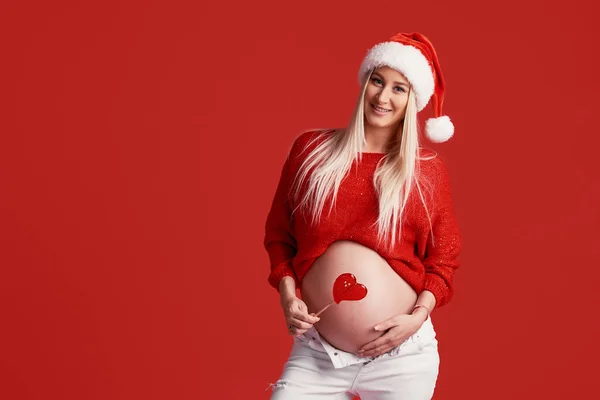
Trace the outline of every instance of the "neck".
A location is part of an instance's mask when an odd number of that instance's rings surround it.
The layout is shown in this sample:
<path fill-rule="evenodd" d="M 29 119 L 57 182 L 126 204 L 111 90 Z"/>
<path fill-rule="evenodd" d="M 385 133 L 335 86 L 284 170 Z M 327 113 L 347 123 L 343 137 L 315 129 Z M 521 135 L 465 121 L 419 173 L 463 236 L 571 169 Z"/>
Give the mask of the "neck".
<path fill-rule="evenodd" d="M 365 132 L 366 145 L 363 151 L 366 152 L 376 152 L 385 153 L 391 146 L 395 140 L 395 136 L 398 128 L 397 126 L 389 127 L 375 127 L 365 124 L 364 128 Z"/>

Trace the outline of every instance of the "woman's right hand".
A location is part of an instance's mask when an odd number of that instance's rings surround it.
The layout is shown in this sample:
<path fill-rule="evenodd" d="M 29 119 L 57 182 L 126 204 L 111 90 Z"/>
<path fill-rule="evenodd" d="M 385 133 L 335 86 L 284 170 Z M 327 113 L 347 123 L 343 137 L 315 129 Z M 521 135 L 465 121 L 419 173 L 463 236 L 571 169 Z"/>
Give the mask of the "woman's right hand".
<path fill-rule="evenodd" d="M 306 305 L 303 301 L 293 294 L 281 295 L 281 305 L 285 316 L 285 320 L 287 325 L 289 334 L 292 336 L 299 336 L 303 334 L 315 324 L 317 322 L 321 319 L 313 314 L 315 313 L 309 314 L 308 309 Z"/>

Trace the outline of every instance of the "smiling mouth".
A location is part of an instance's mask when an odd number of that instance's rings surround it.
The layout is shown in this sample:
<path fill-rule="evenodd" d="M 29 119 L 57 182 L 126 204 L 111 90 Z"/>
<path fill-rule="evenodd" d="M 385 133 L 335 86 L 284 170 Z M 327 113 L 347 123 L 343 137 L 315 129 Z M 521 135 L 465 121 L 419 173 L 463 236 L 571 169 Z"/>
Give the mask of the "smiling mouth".
<path fill-rule="evenodd" d="M 392 111 L 387 109 L 386 109 L 376 106 L 372 104 L 370 105 L 377 111 L 382 113 L 386 113 Z"/>

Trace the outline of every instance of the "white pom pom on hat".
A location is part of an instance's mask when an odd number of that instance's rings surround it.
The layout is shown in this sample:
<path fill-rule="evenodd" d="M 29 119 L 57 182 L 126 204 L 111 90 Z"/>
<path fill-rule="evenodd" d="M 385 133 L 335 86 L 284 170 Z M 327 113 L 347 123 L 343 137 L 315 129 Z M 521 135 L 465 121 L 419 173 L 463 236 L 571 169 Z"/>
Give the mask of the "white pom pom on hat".
<path fill-rule="evenodd" d="M 419 33 L 398 33 L 385 42 L 377 44 L 368 51 L 360 67 L 359 74 L 361 85 L 373 69 L 382 66 L 388 66 L 402 73 L 411 84 L 416 96 L 418 112 L 420 111 L 432 100 L 433 111 L 434 117 L 426 121 L 425 136 L 432 142 L 439 143 L 449 140 L 454 135 L 454 126 L 449 117 L 442 114 L 442 108 L 444 100 L 445 84 L 435 49 L 430 41 L 423 35 Z"/>
<path fill-rule="evenodd" d="M 429 140 L 436 143 L 440 143 L 444 142 L 448 140 L 453 136 L 454 132 L 454 126 L 453 124 L 448 116 L 441 116 L 443 117 L 432 118 L 428 119 L 426 123 L 426 128 L 425 133 Z"/>

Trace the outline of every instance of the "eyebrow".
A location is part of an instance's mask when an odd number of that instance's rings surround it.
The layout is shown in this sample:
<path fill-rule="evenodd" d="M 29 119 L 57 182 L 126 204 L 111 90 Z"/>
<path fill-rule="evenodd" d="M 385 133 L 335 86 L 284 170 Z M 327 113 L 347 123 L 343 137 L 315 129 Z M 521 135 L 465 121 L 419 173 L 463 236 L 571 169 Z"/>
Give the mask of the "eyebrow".
<path fill-rule="evenodd" d="M 404 82 L 394 81 L 393 83 L 395 84 L 407 86 L 408 88 L 409 84 Z M 376 75 L 378 77 L 382 79 L 384 79 L 384 77 L 378 73 L 377 72 L 373 73 L 374 77 Z"/>

